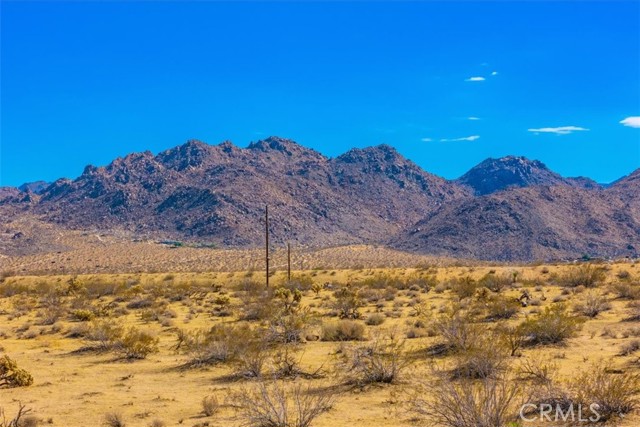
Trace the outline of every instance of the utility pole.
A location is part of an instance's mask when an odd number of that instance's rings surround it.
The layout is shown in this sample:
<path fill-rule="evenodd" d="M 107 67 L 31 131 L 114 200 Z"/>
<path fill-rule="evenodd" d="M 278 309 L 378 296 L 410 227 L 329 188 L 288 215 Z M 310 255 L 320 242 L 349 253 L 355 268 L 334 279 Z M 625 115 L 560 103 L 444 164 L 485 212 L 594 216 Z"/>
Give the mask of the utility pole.
<path fill-rule="evenodd" d="M 287 246 L 287 260 L 288 258 L 287 266 L 288 264 L 287 272 L 288 282 L 292 281 L 291 280 L 291 251 L 290 244 L 288 241 Z"/>
<path fill-rule="evenodd" d="M 269 225 L 268 208 L 268 204 L 265 207 L 265 250 L 266 272 L 266 287 L 269 288 Z"/>

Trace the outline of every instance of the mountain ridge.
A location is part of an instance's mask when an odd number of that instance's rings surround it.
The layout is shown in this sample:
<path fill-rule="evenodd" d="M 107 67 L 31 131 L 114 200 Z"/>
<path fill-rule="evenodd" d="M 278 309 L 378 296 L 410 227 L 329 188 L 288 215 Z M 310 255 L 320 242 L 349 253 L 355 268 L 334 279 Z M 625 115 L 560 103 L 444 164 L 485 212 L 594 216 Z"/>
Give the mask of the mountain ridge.
<path fill-rule="evenodd" d="M 262 243 L 261 213 L 268 203 L 272 212 L 273 242 L 289 241 L 314 246 L 361 243 L 383 244 L 416 252 L 503 260 L 574 257 L 589 252 L 596 256 L 616 256 L 635 255 L 640 240 L 639 169 L 604 188 L 588 178 L 565 178 L 547 168 L 542 162 L 514 156 L 485 160 L 456 180 L 447 180 L 426 171 L 388 145 L 351 149 L 333 159 L 288 139 L 273 136 L 239 148 L 228 140 L 214 146 L 195 139 L 156 154 L 145 151 L 116 158 L 106 166 L 87 166 L 77 179 L 60 179 L 37 192 L 6 189 L 0 191 L 0 212 L 12 219 L 27 211 L 47 222 L 74 229 L 122 229 L 137 235 L 186 239 L 206 239 L 224 247 L 255 247 Z"/>

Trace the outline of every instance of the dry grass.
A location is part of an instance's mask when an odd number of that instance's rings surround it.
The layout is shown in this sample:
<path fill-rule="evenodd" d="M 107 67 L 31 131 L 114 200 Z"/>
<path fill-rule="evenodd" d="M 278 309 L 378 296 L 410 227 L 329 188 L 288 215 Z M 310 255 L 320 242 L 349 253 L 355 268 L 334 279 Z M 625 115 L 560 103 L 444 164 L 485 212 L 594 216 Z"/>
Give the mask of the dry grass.
<path fill-rule="evenodd" d="M 595 289 L 559 286 L 557 278 L 573 274 L 576 265 L 519 266 L 499 266 L 420 266 L 415 268 L 296 270 L 294 284 L 287 284 L 281 271 L 272 276 L 273 289 L 265 293 L 259 272 L 191 272 L 24 276 L 7 276 L 0 285 L 0 350 L 33 376 L 33 386 L 0 390 L 0 403 L 10 418 L 17 408 L 13 400 L 27 402 L 35 417 L 68 427 L 105 424 L 107 413 L 130 427 L 157 425 L 249 425 L 264 416 L 282 425 L 412 426 L 415 415 L 393 410 L 411 401 L 406 396 L 423 389 L 425 425 L 447 424 L 430 405 L 438 398 L 449 405 L 453 397 L 483 420 L 507 423 L 523 395 L 511 378 L 522 378 L 529 384 L 547 384 L 538 396 L 581 400 L 596 399 L 611 408 L 612 420 L 623 410 L 627 412 L 620 426 L 639 425 L 633 378 L 638 372 L 637 320 L 628 320 L 636 308 L 633 293 L 619 283 L 634 287 L 638 266 L 621 262 L 604 268 Z M 591 318 L 570 308 L 593 305 L 591 298 L 610 306 Z M 594 382 L 580 397 L 570 389 L 576 376 L 585 374 Z M 523 307 L 515 302 L 525 289 L 540 305 Z M 591 362 L 604 360 L 611 369 L 603 374 Z M 612 391 L 624 387 L 626 401 Z M 279 408 L 275 413 L 264 412 L 269 405 Z M 300 415 L 301 408 L 307 408 L 312 417 Z M 411 334 L 415 337 L 400 344 L 400 338 Z M 505 416 L 496 418 L 498 409 L 505 408 Z M 552 302 L 561 295 L 565 302 Z M 222 399 L 231 393 L 236 399 Z"/>

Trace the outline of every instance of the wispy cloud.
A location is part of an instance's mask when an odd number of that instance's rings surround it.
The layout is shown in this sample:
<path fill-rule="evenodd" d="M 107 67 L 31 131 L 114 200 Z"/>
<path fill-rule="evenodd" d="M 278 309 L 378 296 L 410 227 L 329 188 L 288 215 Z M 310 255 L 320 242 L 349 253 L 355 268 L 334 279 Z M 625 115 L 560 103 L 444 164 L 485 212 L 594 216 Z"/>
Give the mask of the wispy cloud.
<path fill-rule="evenodd" d="M 583 131 L 589 131 L 589 129 L 581 127 L 573 126 L 563 126 L 559 127 L 553 127 L 535 128 L 531 128 L 527 130 L 536 134 L 543 133 L 551 133 L 559 135 L 563 135 L 570 134 L 574 132 Z"/>
<path fill-rule="evenodd" d="M 624 119 L 619 122 L 625 126 L 635 128 L 640 128 L 640 116 L 632 116 Z"/>
<path fill-rule="evenodd" d="M 421 141 L 424 142 L 430 142 L 434 140 L 431 138 L 422 138 Z"/>
<path fill-rule="evenodd" d="M 485 81 L 485 78 L 480 76 L 476 76 L 472 77 L 465 79 L 466 82 L 478 82 Z"/>
<path fill-rule="evenodd" d="M 496 71 L 494 71 L 490 74 L 493 76 L 499 75 L 498 74 L 498 72 Z"/>
<path fill-rule="evenodd" d="M 448 139 L 446 138 L 440 139 L 440 142 L 448 142 L 467 141 L 474 141 L 480 138 L 480 136 L 478 135 L 473 135 L 471 136 L 458 138 Z"/>
<path fill-rule="evenodd" d="M 480 118 L 474 116 L 470 116 L 469 115 L 468 120 L 475 121 L 480 120 Z"/>

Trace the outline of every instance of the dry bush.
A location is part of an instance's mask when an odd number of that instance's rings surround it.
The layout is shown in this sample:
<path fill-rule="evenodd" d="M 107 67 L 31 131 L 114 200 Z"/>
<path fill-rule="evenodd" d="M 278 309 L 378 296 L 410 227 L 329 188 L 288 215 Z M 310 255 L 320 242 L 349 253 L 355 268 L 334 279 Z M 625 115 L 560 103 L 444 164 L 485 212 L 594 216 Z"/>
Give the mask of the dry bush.
<path fill-rule="evenodd" d="M 150 354 L 158 352 L 158 338 L 148 332 L 140 330 L 132 326 L 122 337 L 120 340 L 114 343 L 114 347 L 127 359 L 144 359 Z"/>
<path fill-rule="evenodd" d="M 512 277 L 505 275 L 487 274 L 479 280 L 479 286 L 487 288 L 494 292 L 498 293 L 504 289 L 510 287 L 512 283 Z"/>
<path fill-rule="evenodd" d="M 438 425 L 450 427 L 505 427 L 513 423 L 517 423 L 520 407 L 527 401 L 525 385 L 506 374 L 488 377 L 478 380 L 451 381 L 446 372 L 434 372 L 435 380 L 423 385 L 421 394 L 413 397 L 410 402 L 412 411 L 420 415 L 429 417 L 430 425 Z"/>
<path fill-rule="evenodd" d="M 251 389 L 244 388 L 232 396 L 237 407 L 239 417 L 247 427 L 309 427 L 318 416 L 330 410 L 333 404 L 334 398 L 330 392 L 324 391 L 312 393 L 310 389 L 303 390 L 300 384 L 286 389 L 284 384 L 275 382 L 271 383 L 260 382 L 257 386 Z"/>
<path fill-rule="evenodd" d="M 557 374 L 559 369 L 557 364 L 551 360 L 545 359 L 538 357 L 530 357 L 521 359 L 519 364 L 516 369 L 516 375 L 518 380 L 529 381 L 541 385 L 548 385 L 552 384 Z"/>
<path fill-rule="evenodd" d="M 611 309 L 611 305 L 606 298 L 600 295 L 593 293 L 589 293 L 584 297 L 584 301 L 575 305 L 574 310 L 579 313 L 590 318 L 594 318 L 600 313 Z"/>
<path fill-rule="evenodd" d="M 564 274 L 558 277 L 556 281 L 558 285 L 573 288 L 580 286 L 584 286 L 586 288 L 592 288 L 596 287 L 606 279 L 606 271 L 601 267 L 597 267 L 590 264 L 585 264 L 578 267 L 574 267 Z"/>
<path fill-rule="evenodd" d="M 504 371 L 508 363 L 506 349 L 498 345 L 491 339 L 486 341 L 480 341 L 470 348 L 459 352 L 455 355 L 454 361 L 455 365 L 451 373 L 454 379 L 481 379 L 495 376 Z"/>
<path fill-rule="evenodd" d="M 457 295 L 460 300 L 473 297 L 478 287 L 478 284 L 475 280 L 468 276 L 464 277 L 455 279 L 450 282 L 451 290 Z"/>
<path fill-rule="evenodd" d="M 623 356 L 627 356 L 634 353 L 639 350 L 640 350 L 640 340 L 635 339 L 623 345 L 619 354 L 619 355 Z"/>
<path fill-rule="evenodd" d="M 404 342 L 393 339 L 384 340 L 377 337 L 371 342 L 364 345 L 351 348 L 343 347 L 336 365 L 336 371 L 343 374 L 347 383 L 362 386 L 373 383 L 394 383 L 398 381 L 403 371 L 409 364 L 404 347 Z"/>
<path fill-rule="evenodd" d="M 89 347 L 102 351 L 108 351 L 114 349 L 117 343 L 119 342 L 125 331 L 124 327 L 120 324 L 112 321 L 102 320 L 104 321 L 96 321 L 94 320 L 88 332 L 85 336 L 85 340 L 89 342 Z"/>
<path fill-rule="evenodd" d="M 84 322 L 93 320 L 96 314 L 92 311 L 87 309 L 75 309 L 77 310 L 73 310 L 70 314 L 70 318 L 75 321 Z"/>
<path fill-rule="evenodd" d="M 7 416 L 3 408 L 0 406 L 0 427 L 25 427 L 37 425 L 31 421 L 35 420 L 27 415 L 32 411 L 32 410 L 18 402 L 18 411 L 15 416 L 11 419 L 7 421 Z"/>
<path fill-rule="evenodd" d="M 365 328 L 362 324 L 352 320 L 344 319 L 336 322 L 324 323 L 322 326 L 321 337 L 322 341 L 360 341 L 364 339 L 364 334 Z"/>
<path fill-rule="evenodd" d="M 640 283 L 619 283 L 614 283 L 611 287 L 612 292 L 619 298 L 621 299 L 636 300 L 640 298 Z"/>
<path fill-rule="evenodd" d="M 486 304 L 486 320 L 491 321 L 509 319 L 516 315 L 520 308 L 520 304 L 518 301 L 508 298 L 500 296 L 494 296 L 489 298 L 489 300 Z"/>
<path fill-rule="evenodd" d="M 228 362 L 234 361 L 238 356 L 242 352 L 252 343 L 260 339 L 260 332 L 252 329 L 247 325 L 236 325 L 218 324 L 207 330 L 198 330 L 190 332 L 182 331 L 177 331 L 177 342 L 174 348 L 179 351 L 187 355 L 189 359 L 187 366 L 193 367 L 197 366 Z"/>
<path fill-rule="evenodd" d="M 365 323 L 370 326 L 377 326 L 383 324 L 386 319 L 386 317 L 382 314 L 378 313 L 374 313 L 366 317 Z"/>
<path fill-rule="evenodd" d="M 443 340 L 442 347 L 444 351 L 451 352 L 463 352 L 475 347 L 483 335 L 484 330 L 479 325 L 473 324 L 469 314 L 461 311 L 449 310 L 437 318 L 432 322 L 431 327 Z"/>
<path fill-rule="evenodd" d="M 538 345 L 559 344 L 564 342 L 568 339 L 574 337 L 580 328 L 582 323 L 582 319 L 567 314 L 565 305 L 559 304 L 547 307 L 546 309 L 534 318 L 527 319 L 520 325 L 522 333 L 527 337 L 527 344 L 532 345 Z"/>
<path fill-rule="evenodd" d="M 0 388 L 5 387 L 10 388 L 30 386 L 33 382 L 33 378 L 30 373 L 23 369 L 18 367 L 17 363 L 6 355 L 0 358 Z"/>
<path fill-rule="evenodd" d="M 103 421 L 103 425 L 107 426 L 108 427 L 124 427 L 127 425 L 126 424 L 122 415 L 122 414 L 114 412 L 112 412 L 104 415 Z"/>
<path fill-rule="evenodd" d="M 597 411 L 601 417 L 599 421 L 609 421 L 616 417 L 620 419 L 635 410 L 640 402 L 638 395 L 640 391 L 640 376 L 636 373 L 625 372 L 621 373 L 610 373 L 603 363 L 593 364 L 590 369 L 584 370 L 571 382 L 570 387 L 574 394 L 574 400 L 586 407 L 594 403 L 598 405 Z"/>
<path fill-rule="evenodd" d="M 218 412 L 220 408 L 219 402 L 216 396 L 207 396 L 203 398 L 202 403 L 203 413 L 207 416 L 211 416 Z"/>
<path fill-rule="evenodd" d="M 358 290 L 348 286 L 344 286 L 334 292 L 334 296 L 335 300 L 333 306 L 338 312 L 339 317 L 343 319 L 357 319 L 360 317 L 359 308 L 363 306 L 363 302 L 359 296 Z"/>

